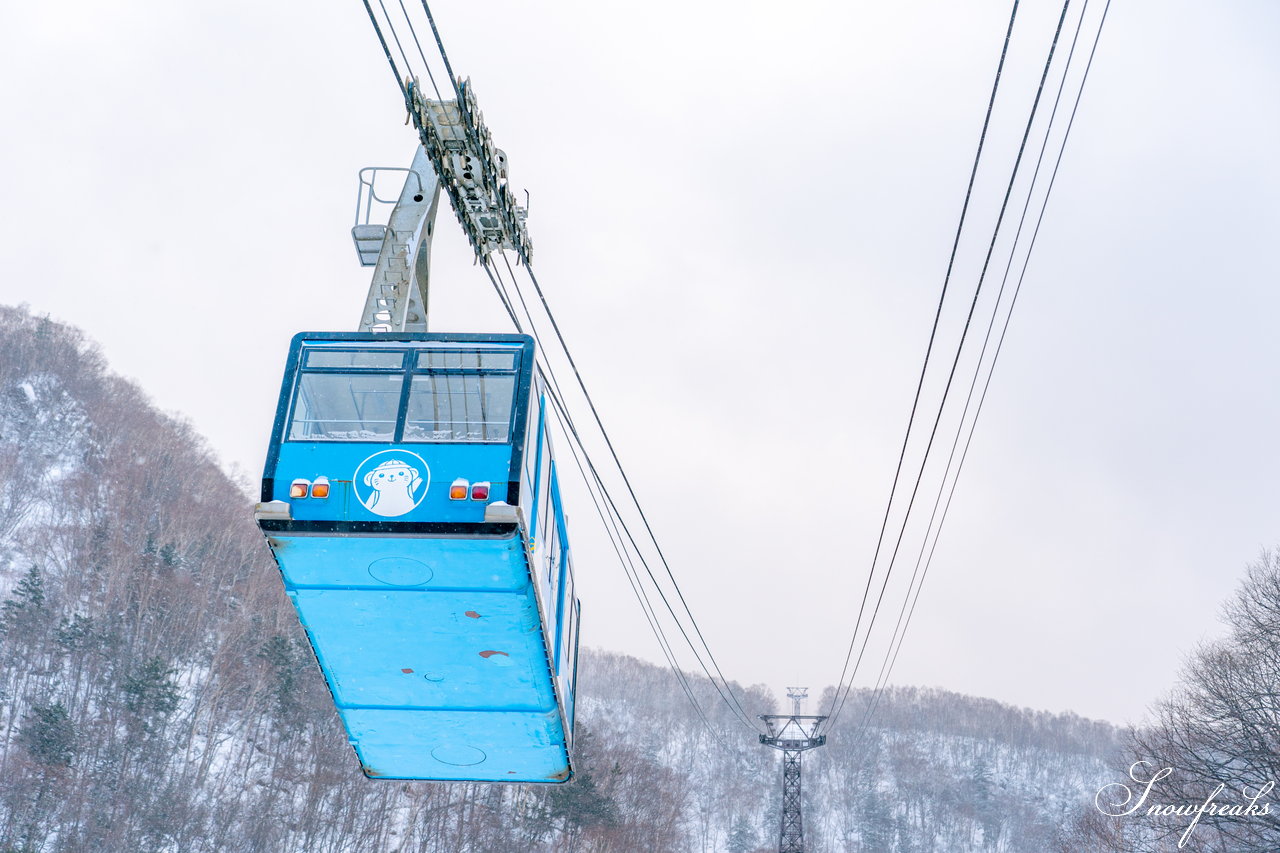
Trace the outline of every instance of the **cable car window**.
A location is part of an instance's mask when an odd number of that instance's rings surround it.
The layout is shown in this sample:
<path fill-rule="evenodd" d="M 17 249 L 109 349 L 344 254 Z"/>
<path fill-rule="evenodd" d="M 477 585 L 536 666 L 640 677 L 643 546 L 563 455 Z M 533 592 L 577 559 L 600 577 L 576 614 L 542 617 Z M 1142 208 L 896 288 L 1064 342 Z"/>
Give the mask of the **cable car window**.
<path fill-rule="evenodd" d="M 400 352 L 350 351 L 337 351 L 325 349 L 311 349 L 307 351 L 305 366 L 309 368 L 369 368 L 398 369 L 402 367 L 404 354 Z"/>
<path fill-rule="evenodd" d="M 506 442 L 510 440 L 510 426 L 516 374 L 460 373 L 432 373 L 412 376 L 403 441 L 466 442 Z"/>
<path fill-rule="evenodd" d="M 289 440 L 322 441 L 391 441 L 394 436 L 403 382 L 403 374 L 304 373 L 299 382 L 289 433 Z"/>
<path fill-rule="evenodd" d="M 422 351 L 418 357 L 418 367 L 432 369 L 459 369 L 512 370 L 516 368 L 517 351 L 480 351 L 470 350 L 439 349 Z"/>

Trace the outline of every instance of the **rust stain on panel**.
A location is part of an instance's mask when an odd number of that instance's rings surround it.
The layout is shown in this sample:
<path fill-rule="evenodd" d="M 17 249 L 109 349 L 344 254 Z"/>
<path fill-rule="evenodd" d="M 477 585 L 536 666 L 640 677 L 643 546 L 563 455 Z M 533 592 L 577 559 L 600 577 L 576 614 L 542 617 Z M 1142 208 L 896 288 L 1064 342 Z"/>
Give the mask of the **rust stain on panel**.
<path fill-rule="evenodd" d="M 472 610 L 467 610 L 464 615 L 470 618 L 476 619 L 481 618 L 479 613 Z"/>
<path fill-rule="evenodd" d="M 480 651 L 479 654 L 480 656 L 487 659 L 494 655 L 501 655 L 509 657 L 509 653 L 502 651 L 490 650 Z"/>

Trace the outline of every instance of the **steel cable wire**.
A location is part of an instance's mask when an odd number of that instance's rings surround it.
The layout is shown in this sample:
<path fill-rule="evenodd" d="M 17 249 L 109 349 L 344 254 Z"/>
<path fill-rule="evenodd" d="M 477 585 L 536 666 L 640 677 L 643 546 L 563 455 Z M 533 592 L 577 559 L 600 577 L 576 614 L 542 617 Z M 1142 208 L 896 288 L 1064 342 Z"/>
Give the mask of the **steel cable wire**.
<path fill-rule="evenodd" d="M 622 539 L 622 531 L 617 530 L 620 524 L 625 532 L 625 522 L 620 519 L 607 495 L 601 492 L 608 519 L 601 512 L 601 504 L 597 501 L 592 485 L 598 490 L 602 489 L 600 482 L 589 476 L 582 466 L 582 460 L 579 455 L 580 446 L 571 440 L 568 444 L 576 465 L 585 483 L 607 532 L 612 528 L 610 538 L 613 543 L 613 534 L 617 533 L 617 541 L 614 546 L 629 582 L 654 633 L 674 675 L 706 729 L 722 746 L 727 747 L 722 735 L 712 727 L 706 710 L 696 697 L 687 675 L 680 667 L 670 641 L 662 627 L 660 618 L 650 599 L 633 561 Z M 553 406 L 561 418 L 567 417 L 561 400 L 552 395 Z M 664 595 L 658 590 L 659 595 L 667 605 Z"/>
<path fill-rule="evenodd" d="M 712 727 L 703 708 L 696 699 L 685 675 L 676 662 L 669 640 L 662 629 L 653 607 L 638 577 L 632 578 L 631 573 L 636 572 L 624 545 L 621 550 L 615 543 L 615 551 L 632 588 L 668 662 L 680 685 L 709 732 L 715 737 L 720 738 Z M 513 309 L 505 283 L 497 269 L 486 259 L 483 266 L 499 298 L 518 332 L 524 333 L 524 329 Z M 593 481 L 597 489 L 602 487 L 598 481 L 587 477 L 577 453 L 580 445 L 570 440 L 569 448 L 574 458 L 575 464 L 582 476 L 612 544 L 617 530 L 615 521 L 610 533 L 610 522 L 606 520 L 592 488 Z M 562 421 L 570 421 L 569 417 L 558 397 L 558 384 L 552 374 L 540 364 L 537 370 L 548 384 L 548 392 Z M 512 284 L 519 297 L 532 331 L 534 323 L 533 318 L 513 276 Z M 542 354 L 540 342 L 535 352 Z M 534 330 L 532 335 L 537 342 L 537 334 Z M 609 518 L 615 517 L 611 511 Z M 620 532 L 617 540 L 621 542 Z"/>
<path fill-rule="evenodd" d="M 953 441 L 917 557 L 894 631 L 876 686 L 877 692 L 883 682 L 886 666 L 902 625 L 904 615 L 911 598 L 911 590 L 915 588 L 929 540 L 938 519 L 938 512 L 947 482 L 951 478 L 957 450 L 972 405 L 977 384 L 982 375 L 995 324 L 1000 312 L 1013 264 L 1022 236 L 1056 119 L 1088 8 L 1088 0 L 1084 1 L 1064 66 L 1033 173 L 1027 188 L 1024 204 L 1009 252 L 1005 270 L 998 290 Z M 1011 315 L 1012 303 L 1006 311 L 1006 327 Z M 970 437 L 976 422 L 976 413 L 969 432 Z"/>
<path fill-rule="evenodd" d="M 383 0 L 378 0 L 379 5 L 388 24 L 388 27 L 400 53 L 402 59 L 407 70 L 411 69 L 411 64 L 401 42 L 396 28 L 392 22 Z M 402 81 L 401 87 L 403 90 L 404 86 Z"/>
<path fill-rule="evenodd" d="M 712 730 L 701 707 L 694 698 L 683 673 L 676 662 L 669 641 L 662 628 L 646 592 L 637 574 L 634 581 L 628 571 L 635 572 L 635 567 L 622 541 L 622 535 L 617 528 L 618 520 L 611 511 L 607 520 L 596 497 L 596 489 L 601 489 L 601 484 L 596 480 L 587 476 L 579 456 L 580 443 L 570 440 L 568 445 L 573 457 L 603 524 L 612 544 L 616 533 L 618 544 L 613 545 L 632 587 L 667 659 L 695 709 L 707 724 L 708 730 Z M 564 422 L 568 422 L 571 428 L 571 420 L 562 402 L 558 382 L 549 368 L 539 364 L 538 370 L 548 385 L 548 390 L 553 402 L 553 407 L 562 421 L 561 428 L 565 429 Z M 537 341 L 538 337 L 532 315 L 512 273 L 512 285 L 516 292 L 530 326 L 532 335 Z M 491 263 L 486 259 L 485 267 L 493 281 L 495 274 L 500 281 L 501 275 L 495 266 L 490 272 Z M 540 343 L 536 351 L 546 361 Z M 501 287 L 501 293 L 506 295 L 505 281 Z M 517 329 L 522 331 L 520 323 L 516 322 Z"/>
<path fill-rule="evenodd" d="M 881 527 L 845 661 L 833 695 L 829 716 L 836 714 L 837 700 L 842 705 L 843 701 L 840 697 L 856 643 L 894 501 L 931 357 L 970 202 L 1006 60 L 1020 0 L 1014 0 L 991 91 L 953 242 L 941 292 L 913 401 Z"/>
<path fill-rule="evenodd" d="M 645 523 L 647 529 L 658 553 L 667 569 L 667 573 L 694 630 L 719 679 L 712 675 L 698 648 L 692 641 L 649 565 L 617 506 L 611 494 L 594 464 L 572 418 L 569 414 L 557 381 L 548 361 L 547 372 L 552 384 L 553 400 L 560 409 L 566 426 L 574 441 L 582 451 L 593 479 L 602 493 L 612 512 L 619 520 L 633 549 L 673 620 L 710 682 L 737 718 L 741 722 L 754 732 L 759 731 L 725 679 L 688 606 L 669 566 L 666 565 L 665 558 L 653 537 L 652 531 L 644 517 L 643 509 L 635 498 L 634 492 L 630 492 L 633 502 Z M 504 256 L 508 272 L 515 290 L 530 321 L 531 331 L 546 359 L 546 349 L 542 345 L 531 313 L 520 289 L 516 275 Z M 557 333 L 566 357 L 572 361 L 554 318 L 539 287 L 538 289 L 541 303 Z M 604 428 L 592 404 L 592 411 L 603 434 Z M 532 281 L 533 276 L 531 268 L 526 262 L 524 266 Z M 625 475 L 615 454 L 614 459 L 625 481 Z M 581 386 L 581 378 L 574 369 Z M 604 438 L 608 443 L 608 437 L 606 433 Z"/>
<path fill-rule="evenodd" d="M 641 609 L 677 681 L 699 717 L 710 734 L 724 745 L 721 735 L 714 730 L 703 707 L 695 697 L 686 675 L 678 665 L 674 652 L 640 578 L 634 563 L 618 529 L 618 521 L 611 512 L 607 514 L 596 494 L 597 487 L 584 468 L 575 442 L 569 440 L 568 446 L 580 475 L 586 485 L 594 507 L 627 578 L 634 594 L 641 605 Z"/>
<path fill-rule="evenodd" d="M 1071 0 L 1065 0 L 1015 160 L 967 315 L 929 437 L 882 585 L 870 618 L 867 632 L 850 676 L 851 685 L 870 642 L 870 637 L 894 567 L 936 437 L 981 293 L 1027 145 Z M 828 727 L 833 726 L 844 704 L 842 700 L 827 722 Z"/>
<path fill-rule="evenodd" d="M 410 16 L 403 0 L 398 0 L 401 9 L 419 54 L 422 59 L 424 69 L 439 101 L 444 100 L 436 83 L 434 76 L 431 72 L 430 66 Z"/>
<path fill-rule="evenodd" d="M 892 656 L 886 658 L 888 667 L 882 667 L 882 676 L 858 730 L 855 739 L 865 730 L 879 702 L 879 697 L 895 664 L 926 578 L 955 492 L 959 477 L 965 463 L 977 422 L 982 410 L 1007 333 L 1008 329 L 1025 277 L 1030 258 L 1037 238 L 1060 166 L 1065 149 L 1096 52 L 1098 44 L 1110 5 L 1110 0 L 1107 0 L 1096 31 L 1088 60 L 1077 90 L 1071 114 L 1061 141 L 1053 170 L 1050 176 L 1033 231 L 1023 258 L 1023 262 L 997 342 L 968 432 L 965 438 L 964 446 L 942 510 L 924 566 L 919 585 L 915 587 L 915 595 L 911 596 L 909 586 L 908 597 L 910 603 L 900 635 L 895 629 L 897 640 L 896 645 L 891 642 L 890 650 Z M 1066 79 L 1066 70 L 1055 103 L 1055 115 Z M 1013 262 L 1014 253 L 1011 248 L 1009 263 L 1005 273 L 1006 279 Z M 1031 198 L 1030 191 L 1022 216 L 1024 221 Z M 1039 157 L 1043 158 L 1049 137 L 1047 129 L 1044 146 Z M 928 532 L 922 543 L 922 554 L 928 542 Z M 989 340 L 992 329 L 990 325 L 987 334 Z M 1072 54 L 1076 44 L 1073 39 Z M 993 325 L 996 317 L 993 313 L 992 321 Z M 979 375 L 975 372 L 975 384 Z M 970 395 L 972 396 L 973 388 L 971 384 Z M 1040 162 L 1035 172 L 1039 172 Z M 1083 22 L 1084 10 L 1080 20 Z M 1087 0 L 1084 9 L 1087 11 Z M 1077 38 L 1080 31 L 1077 27 Z M 1036 183 L 1033 177 L 1032 186 Z M 1053 119 L 1049 121 L 1051 128 Z M 1020 221 L 1019 234 L 1022 227 Z"/>
<path fill-rule="evenodd" d="M 465 111 L 462 94 L 448 58 L 447 53 L 427 0 L 422 0 L 422 5 L 435 39 L 439 51 L 450 81 L 459 102 L 459 109 Z"/>
<path fill-rule="evenodd" d="M 395 62 L 385 37 L 368 0 L 362 0 L 379 41 L 383 49 L 386 58 L 393 72 L 397 86 L 406 98 L 408 94 L 405 85 L 404 79 Z"/>
<path fill-rule="evenodd" d="M 627 493 L 641 520 L 648 537 L 691 625 L 719 678 L 720 682 L 727 686 L 728 681 L 725 677 L 700 628 L 677 581 L 652 527 L 605 427 L 599 413 L 568 347 L 564 337 L 529 261 L 525 257 L 523 267 L 538 296 L 544 311 L 554 330 L 561 350 L 564 354 L 617 470 L 625 485 Z M 730 690 L 729 692 L 741 716 L 752 730 L 759 732 L 759 727 L 750 722 L 747 713 Z"/>

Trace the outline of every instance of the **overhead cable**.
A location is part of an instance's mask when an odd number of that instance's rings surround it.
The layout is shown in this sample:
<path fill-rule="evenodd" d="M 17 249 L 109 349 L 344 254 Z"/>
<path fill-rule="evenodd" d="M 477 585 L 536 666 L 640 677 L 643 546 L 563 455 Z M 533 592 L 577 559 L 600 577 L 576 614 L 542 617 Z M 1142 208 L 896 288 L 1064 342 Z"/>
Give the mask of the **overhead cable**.
<path fill-rule="evenodd" d="M 985 281 L 988 269 L 1015 184 L 1062 29 L 1071 0 L 1065 0 L 1024 131 L 974 293 L 928 440 L 882 585 L 870 618 L 866 635 L 850 676 L 850 685 L 870 641 L 870 637 L 894 567 L 937 434 L 973 318 Z M 833 725 L 843 705 L 842 700 L 827 723 Z"/>
<path fill-rule="evenodd" d="M 538 370 L 548 385 L 548 393 L 553 403 L 553 410 L 569 438 L 569 448 L 616 554 L 645 616 L 678 682 L 709 732 L 719 740 L 719 735 L 712 727 L 703 708 L 694 695 L 686 676 L 680 667 L 658 617 L 631 560 L 630 553 L 622 542 L 622 534 L 617 532 L 619 520 L 610 505 L 607 516 L 595 494 L 603 488 L 598 479 L 588 475 L 579 456 L 580 442 L 576 442 L 569 434 L 573 425 L 560 397 L 558 383 L 550 369 L 539 365 Z M 508 312 L 517 331 L 524 332 L 523 326 L 516 317 L 509 299 L 506 285 L 497 269 L 487 259 L 483 266 Z M 530 327 L 530 332 L 537 340 L 536 325 L 512 272 L 512 287 L 516 292 Z M 544 349 L 539 345 L 536 351 L 545 360 Z"/>
<path fill-rule="evenodd" d="M 875 689 L 858 730 L 859 734 L 865 730 L 879 703 L 879 699 L 895 664 L 926 578 L 965 462 L 976 426 L 982 410 L 1019 296 L 1033 250 L 1056 179 L 1066 146 L 1095 55 L 1110 4 L 1107 0 L 1096 31 L 1088 60 L 1075 96 L 1071 114 L 1058 149 L 1057 156 L 1023 260 L 1021 267 L 983 385 L 964 442 L 964 446 L 935 530 L 932 517 L 921 546 L 921 556 L 928 545 L 928 554 L 924 562 L 919 584 L 914 586 L 914 596 L 911 592 L 912 584 L 908 584 L 908 594 L 904 601 L 904 608 L 910 603 L 904 622 L 901 611 L 899 615 L 900 633 L 896 625 L 895 631 Z M 1088 4 L 1086 0 L 1067 61 L 1040 153 L 1019 224 L 1018 237 L 1021 234 L 1050 135 L 1069 70 Z M 1001 286 L 1002 295 L 1013 263 L 1018 239 L 1016 235 Z M 974 381 L 971 385 L 966 403 L 966 414 L 981 372 L 975 370 Z M 993 311 L 983 348 L 984 354 L 992 333 L 997 314 Z M 945 473 L 937 495 L 940 500 L 947 479 Z M 932 545 L 929 545 L 929 529 L 933 531 Z M 954 442 L 950 453 L 954 457 L 956 446 Z M 938 504 L 936 499 L 933 512 L 937 514 Z M 946 465 L 949 472 L 951 465 L 951 457 Z M 959 430 L 956 437 L 957 442 L 963 430 Z M 920 570 L 920 556 L 915 567 Z M 960 420 L 963 426 L 964 415 Z"/>
<path fill-rule="evenodd" d="M 612 495 L 596 467 L 568 410 L 558 384 L 548 363 L 547 371 L 551 381 L 552 401 L 561 408 L 564 423 L 572 440 L 581 449 L 591 476 L 610 510 L 620 523 L 622 530 L 672 619 L 709 680 L 738 720 L 753 731 L 759 731 L 724 677 L 670 569 L 633 491 L 629 491 L 633 504 L 643 520 L 692 629 L 701 643 L 702 652 L 686 631 L 680 615 L 675 611 L 620 511 Z M 541 342 L 532 316 L 521 292 L 515 272 L 507 261 L 508 273 L 530 321 L 531 333 L 539 343 L 539 351 L 546 357 L 546 348 Z M 545 298 L 538 287 L 541 304 L 556 331 L 567 358 L 572 360 Z M 613 457 L 625 482 L 626 476 L 614 453 Z M 592 411 L 602 432 L 604 428 L 592 404 Z M 533 281 L 532 268 L 526 263 L 523 267 Z M 574 369 L 581 387 L 581 378 Z M 606 432 L 603 436 L 608 444 L 608 437 Z M 710 660 L 710 668 L 703 657 Z"/>
<path fill-rule="evenodd" d="M 982 126 L 943 283 L 924 358 L 885 511 L 850 643 L 828 714 L 833 716 L 838 714 L 837 702 L 842 705 L 841 695 L 858 636 L 891 512 L 922 393 L 953 269 L 989 127 L 1006 60 L 1020 0 L 1014 0 Z"/>

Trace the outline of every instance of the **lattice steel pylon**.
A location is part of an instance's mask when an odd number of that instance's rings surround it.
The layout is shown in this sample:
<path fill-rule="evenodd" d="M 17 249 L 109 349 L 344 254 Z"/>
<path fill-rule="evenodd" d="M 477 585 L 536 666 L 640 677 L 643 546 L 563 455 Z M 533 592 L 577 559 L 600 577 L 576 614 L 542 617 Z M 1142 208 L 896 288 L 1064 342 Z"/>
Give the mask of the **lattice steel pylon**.
<path fill-rule="evenodd" d="M 801 701 L 807 697 L 807 688 L 787 687 L 787 696 L 793 700 L 793 715 L 760 715 L 769 733 L 760 735 L 760 743 L 780 750 L 783 754 L 783 782 L 779 845 L 779 853 L 804 853 L 804 845 L 801 800 L 801 778 L 802 752 L 826 744 L 826 735 L 817 735 L 817 729 L 826 716 L 800 715 Z"/>

